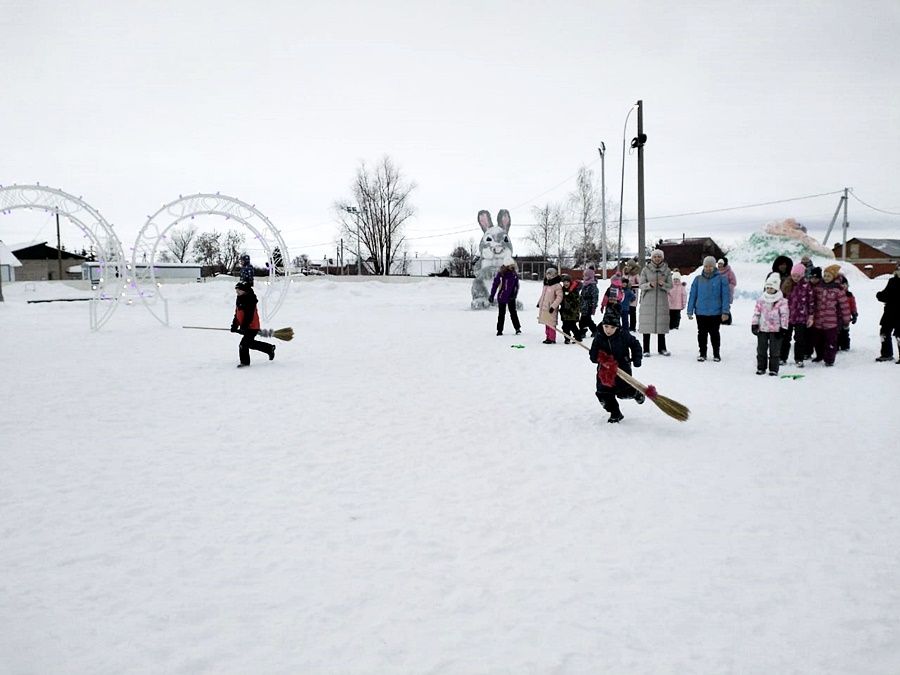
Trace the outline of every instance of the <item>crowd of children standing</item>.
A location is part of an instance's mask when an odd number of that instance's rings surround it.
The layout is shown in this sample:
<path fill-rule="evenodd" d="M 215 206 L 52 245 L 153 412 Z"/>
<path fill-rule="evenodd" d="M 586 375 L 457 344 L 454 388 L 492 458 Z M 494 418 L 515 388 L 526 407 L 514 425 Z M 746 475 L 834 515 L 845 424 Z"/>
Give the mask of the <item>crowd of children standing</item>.
<path fill-rule="evenodd" d="M 598 367 L 597 398 L 610 414 L 609 423 L 623 419 L 616 398 L 636 398 L 643 403 L 643 396 L 614 375 L 618 367 L 629 373 L 631 364 L 639 368 L 642 358 L 650 357 L 651 335 L 657 335 L 657 352 L 667 357 L 666 334 L 681 327 L 681 312 L 686 309 L 689 320 L 697 319 L 698 361 L 705 361 L 711 345 L 713 361 L 721 361 L 721 325 L 731 324 L 731 308 L 738 279 L 725 258 L 705 257 L 700 274 L 693 279 L 689 293 L 679 271 L 670 271 L 661 250 L 656 249 L 642 270 L 632 260 L 611 278 L 608 288 L 600 294 L 593 265 L 585 268 L 581 282 L 551 266 L 546 271 L 538 304 L 538 321 L 545 326 L 545 344 L 555 344 L 559 316 L 565 344 L 593 336 L 589 357 Z M 794 365 L 802 369 L 808 360 L 833 367 L 838 352 L 850 349 L 850 326 L 858 320 L 856 301 L 838 264 L 815 268 L 807 255 L 795 264 L 786 256 L 777 256 L 752 311 L 751 330 L 757 339 L 756 374 L 777 375 L 790 356 L 792 340 Z M 884 288 L 875 297 L 886 305 L 880 325 L 881 345 L 880 362 L 893 360 L 893 345 L 896 340 L 900 365 L 900 264 Z M 505 309 L 509 305 L 517 335 L 521 332 L 514 312 L 515 296 L 502 289 L 519 289 L 515 264 L 502 268 L 495 278 L 490 300 L 493 304 L 496 291 L 501 288 L 497 334 L 502 335 Z M 592 318 L 599 307 L 603 317 L 599 328 Z M 639 297 L 634 289 L 640 289 L 640 316 L 636 316 Z M 632 334 L 642 332 L 642 345 Z"/>

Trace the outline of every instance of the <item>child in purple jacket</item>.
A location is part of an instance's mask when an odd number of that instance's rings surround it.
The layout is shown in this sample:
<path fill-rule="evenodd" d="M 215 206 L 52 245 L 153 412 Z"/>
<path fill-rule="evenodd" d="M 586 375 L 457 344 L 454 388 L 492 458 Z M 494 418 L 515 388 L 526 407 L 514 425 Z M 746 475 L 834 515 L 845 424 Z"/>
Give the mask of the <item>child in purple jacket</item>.
<path fill-rule="evenodd" d="M 789 328 L 784 338 L 788 345 L 782 344 L 781 353 L 781 362 L 784 363 L 789 355 L 791 334 L 793 333 L 794 345 L 794 359 L 796 367 L 803 368 L 805 359 L 812 349 L 809 343 L 808 331 L 813 322 L 814 298 L 813 289 L 808 277 L 806 266 L 802 263 L 797 263 L 792 268 L 790 273 L 792 284 L 790 293 L 788 297 L 789 317 Z"/>
<path fill-rule="evenodd" d="M 780 289 L 781 283 L 780 274 L 773 272 L 766 280 L 763 294 L 756 302 L 751 323 L 751 330 L 757 337 L 757 375 L 764 375 L 767 359 L 770 376 L 777 376 L 779 369 L 782 332 L 787 330 L 789 323 L 789 312 L 788 303 L 785 299 Z"/>
<path fill-rule="evenodd" d="M 511 321 L 517 335 L 521 333 L 520 323 L 517 315 L 516 304 L 519 287 L 519 278 L 516 270 L 516 266 L 514 262 L 508 265 L 502 265 L 494 278 L 490 294 L 489 300 L 492 305 L 496 296 L 498 303 L 497 336 L 501 336 L 503 332 L 507 307 L 508 307 Z"/>

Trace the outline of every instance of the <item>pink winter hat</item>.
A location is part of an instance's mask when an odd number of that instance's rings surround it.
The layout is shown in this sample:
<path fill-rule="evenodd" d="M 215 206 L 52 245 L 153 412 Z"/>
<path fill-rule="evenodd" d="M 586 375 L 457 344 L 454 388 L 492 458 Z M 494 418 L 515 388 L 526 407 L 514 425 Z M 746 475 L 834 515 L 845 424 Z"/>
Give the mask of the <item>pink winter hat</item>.
<path fill-rule="evenodd" d="M 804 277 L 805 276 L 806 268 L 802 263 L 796 263 L 791 269 L 790 274 L 792 278 L 796 281 Z"/>

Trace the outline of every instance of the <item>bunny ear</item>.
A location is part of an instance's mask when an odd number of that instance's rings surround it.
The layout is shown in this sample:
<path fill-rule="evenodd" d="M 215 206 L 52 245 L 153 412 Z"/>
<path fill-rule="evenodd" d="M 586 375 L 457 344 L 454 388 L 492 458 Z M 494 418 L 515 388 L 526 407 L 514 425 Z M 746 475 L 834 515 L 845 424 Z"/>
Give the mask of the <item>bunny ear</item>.
<path fill-rule="evenodd" d="M 493 226 L 491 219 L 490 211 L 484 210 L 480 210 L 477 217 L 477 221 L 483 232 L 486 232 L 489 228 Z"/>
<path fill-rule="evenodd" d="M 508 234 L 509 230 L 511 226 L 511 221 L 509 211 L 505 209 L 498 210 L 497 219 L 497 225 L 500 227 Z"/>

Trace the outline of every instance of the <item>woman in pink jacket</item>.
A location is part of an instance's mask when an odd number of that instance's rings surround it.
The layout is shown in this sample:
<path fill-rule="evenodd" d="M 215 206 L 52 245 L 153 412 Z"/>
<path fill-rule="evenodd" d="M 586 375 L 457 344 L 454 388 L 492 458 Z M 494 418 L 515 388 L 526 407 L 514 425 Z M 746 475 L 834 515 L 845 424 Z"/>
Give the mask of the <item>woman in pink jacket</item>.
<path fill-rule="evenodd" d="M 551 267 L 545 271 L 544 286 L 537 306 L 539 310 L 538 321 L 545 325 L 545 337 L 544 344 L 556 344 L 556 328 L 558 317 L 558 311 L 563 299 L 563 292 L 560 276 L 555 268 Z"/>
<path fill-rule="evenodd" d="M 730 303 L 733 304 L 734 298 L 734 294 L 737 283 L 735 274 L 732 268 L 729 266 L 727 257 L 723 257 L 717 261 L 717 269 L 721 275 L 725 276 L 729 285 Z M 731 325 L 732 319 L 730 315 L 727 320 L 723 321 L 723 325 Z"/>
<path fill-rule="evenodd" d="M 685 308 L 687 299 L 686 286 L 686 282 L 683 282 L 680 272 L 676 270 L 673 271 L 672 280 L 673 286 L 668 292 L 668 300 L 670 319 L 670 329 L 678 329 L 680 325 L 681 311 Z"/>

